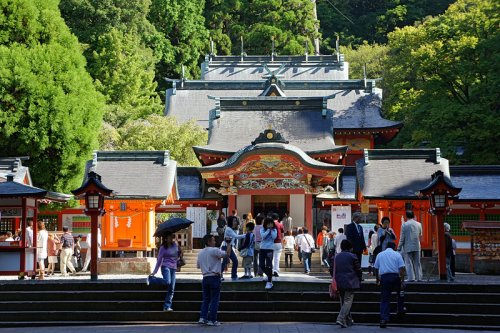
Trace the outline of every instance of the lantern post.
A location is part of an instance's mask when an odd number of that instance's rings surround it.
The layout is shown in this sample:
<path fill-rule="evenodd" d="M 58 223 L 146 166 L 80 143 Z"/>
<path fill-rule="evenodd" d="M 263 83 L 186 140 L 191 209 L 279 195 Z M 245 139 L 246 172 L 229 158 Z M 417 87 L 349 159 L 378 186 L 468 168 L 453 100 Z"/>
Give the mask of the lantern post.
<path fill-rule="evenodd" d="M 105 214 L 104 203 L 105 197 L 113 196 L 113 191 L 104 186 L 101 181 L 101 176 L 92 171 L 89 172 L 83 185 L 79 188 L 72 191 L 75 196 L 81 199 L 84 198 L 85 202 L 85 215 L 90 216 L 91 218 L 91 260 L 90 264 L 91 280 L 95 282 L 98 278 L 97 269 L 98 243 L 98 219 Z"/>
<path fill-rule="evenodd" d="M 428 197 L 430 202 L 430 213 L 436 217 L 436 232 L 438 247 L 438 264 L 440 280 L 447 280 L 446 264 L 444 220 L 444 216 L 449 214 L 451 210 L 450 206 L 450 202 L 460 193 L 461 189 L 453 186 L 450 180 L 444 176 L 443 171 L 436 171 L 431 177 L 431 182 L 423 189 L 419 190 L 419 196 Z"/>

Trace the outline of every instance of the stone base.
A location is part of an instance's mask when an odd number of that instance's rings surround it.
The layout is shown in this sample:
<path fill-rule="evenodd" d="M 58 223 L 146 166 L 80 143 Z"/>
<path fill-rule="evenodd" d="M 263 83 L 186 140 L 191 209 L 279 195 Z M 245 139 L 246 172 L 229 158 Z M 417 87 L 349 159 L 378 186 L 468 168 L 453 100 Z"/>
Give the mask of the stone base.
<path fill-rule="evenodd" d="M 156 262 L 156 258 L 101 258 L 98 262 L 98 274 L 128 274 L 149 275 L 155 267 Z"/>

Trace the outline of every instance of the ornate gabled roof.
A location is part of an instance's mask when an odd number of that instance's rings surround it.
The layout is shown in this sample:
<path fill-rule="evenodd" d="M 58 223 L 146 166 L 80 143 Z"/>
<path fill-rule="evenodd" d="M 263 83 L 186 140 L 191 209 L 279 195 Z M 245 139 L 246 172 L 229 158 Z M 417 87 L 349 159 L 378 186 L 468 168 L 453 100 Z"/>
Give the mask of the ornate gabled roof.
<path fill-rule="evenodd" d="M 243 156 L 273 154 L 291 154 L 297 157 L 307 166 L 321 169 L 342 170 L 345 166 L 331 164 L 318 161 L 310 157 L 303 151 L 299 148 L 293 145 L 277 142 L 270 142 L 266 143 L 259 143 L 247 146 L 244 148 L 239 150 L 228 159 L 220 163 L 199 168 L 199 170 L 204 172 L 214 170 L 220 170 L 230 168 L 236 165 L 241 160 Z"/>
<path fill-rule="evenodd" d="M 170 159 L 169 151 L 96 151 L 92 160 L 87 162 L 86 169 L 86 175 L 89 171 L 93 171 L 101 175 L 103 185 L 113 190 L 116 199 L 123 198 L 166 199 L 171 193 L 176 181 L 176 172 L 177 162 Z M 176 198 L 178 193 L 173 193 Z"/>
<path fill-rule="evenodd" d="M 360 191 L 365 198 L 398 199 L 418 199 L 417 192 L 428 185 L 432 175 L 437 171 L 442 171 L 447 178 L 450 178 L 448 160 L 440 157 L 440 152 L 438 148 L 435 149 L 389 149 L 365 150 L 365 158 L 358 160 L 356 164 L 357 170 L 357 177 Z"/>

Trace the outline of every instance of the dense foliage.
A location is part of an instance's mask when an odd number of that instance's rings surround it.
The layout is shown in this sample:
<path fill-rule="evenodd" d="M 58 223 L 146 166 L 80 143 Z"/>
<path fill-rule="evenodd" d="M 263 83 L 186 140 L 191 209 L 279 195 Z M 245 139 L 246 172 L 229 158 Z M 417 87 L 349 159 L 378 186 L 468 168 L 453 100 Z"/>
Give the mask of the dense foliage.
<path fill-rule="evenodd" d="M 57 0 L 1 0 L 0 6 L 0 150 L 3 156 L 31 156 L 28 162 L 35 185 L 51 190 L 68 191 L 80 184 L 84 163 L 91 155 L 91 151 L 97 147 L 97 134 L 101 126 L 104 103 L 102 95 L 97 92 L 85 67 L 85 60 L 77 40 L 70 32 L 60 15 Z"/>
<path fill-rule="evenodd" d="M 500 9 L 500 2 L 485 0 L 459 0 L 448 9 L 445 14 L 428 20 L 420 26 L 398 29 L 389 35 L 389 51 L 386 65 L 385 86 L 387 87 L 386 110 L 392 118 L 404 121 L 405 127 L 394 144 L 410 147 L 425 145 L 441 148 L 446 156 L 455 162 L 474 163 L 478 164 L 499 163 L 500 149 L 499 143 L 500 113 L 499 106 L 500 94 L 499 83 L 500 63 L 500 37 L 498 33 Z"/>

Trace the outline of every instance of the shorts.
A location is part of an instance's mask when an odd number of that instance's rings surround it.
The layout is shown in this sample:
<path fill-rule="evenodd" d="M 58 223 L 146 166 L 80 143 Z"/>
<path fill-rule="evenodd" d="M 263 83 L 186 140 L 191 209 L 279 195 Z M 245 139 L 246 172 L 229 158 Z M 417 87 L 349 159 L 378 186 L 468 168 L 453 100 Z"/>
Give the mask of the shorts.
<path fill-rule="evenodd" d="M 48 263 L 51 264 L 51 263 L 54 264 L 58 263 L 58 257 L 56 256 L 49 256 L 48 259 Z"/>

